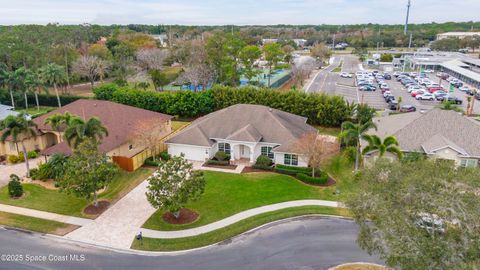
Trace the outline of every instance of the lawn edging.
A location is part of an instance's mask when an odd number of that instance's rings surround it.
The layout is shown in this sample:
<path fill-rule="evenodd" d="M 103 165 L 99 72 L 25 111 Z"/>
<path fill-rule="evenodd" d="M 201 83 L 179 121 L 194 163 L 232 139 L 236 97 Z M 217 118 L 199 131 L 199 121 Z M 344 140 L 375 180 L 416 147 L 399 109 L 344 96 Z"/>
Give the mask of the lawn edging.
<path fill-rule="evenodd" d="M 142 241 L 134 239 L 131 248 L 135 250 L 170 253 L 177 252 L 186 252 L 206 248 L 220 243 L 227 240 L 270 226 L 298 219 L 309 217 L 323 217 L 334 218 L 351 219 L 349 212 L 344 208 L 339 208 L 324 206 L 300 206 L 296 207 L 292 207 L 260 214 L 244 219 L 222 228 L 198 235 L 187 237 L 165 239 L 157 238 L 143 237 Z M 142 233 L 145 237 L 146 235 L 143 230 Z"/>

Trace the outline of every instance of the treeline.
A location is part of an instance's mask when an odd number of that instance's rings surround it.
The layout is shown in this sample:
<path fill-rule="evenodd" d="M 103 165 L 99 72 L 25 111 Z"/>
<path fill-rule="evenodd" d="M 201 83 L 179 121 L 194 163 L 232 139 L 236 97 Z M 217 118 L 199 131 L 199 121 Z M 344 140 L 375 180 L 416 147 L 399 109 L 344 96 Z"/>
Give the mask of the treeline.
<path fill-rule="evenodd" d="M 96 99 L 109 100 L 119 103 L 177 116 L 186 117 L 198 117 L 223 108 L 236 104 L 256 104 L 263 105 L 295 114 L 307 117 L 310 124 L 325 126 L 340 126 L 343 121 L 347 120 L 351 116 L 352 110 L 352 106 L 345 101 L 342 97 L 336 96 L 330 96 L 323 94 L 307 94 L 294 91 L 286 92 L 280 92 L 267 89 L 260 89 L 252 87 L 244 87 L 238 88 L 218 85 L 209 90 L 200 92 L 184 91 L 170 91 L 160 92 L 136 90 L 124 87 L 120 87 L 114 84 L 107 84 L 95 88 L 94 91 Z"/>

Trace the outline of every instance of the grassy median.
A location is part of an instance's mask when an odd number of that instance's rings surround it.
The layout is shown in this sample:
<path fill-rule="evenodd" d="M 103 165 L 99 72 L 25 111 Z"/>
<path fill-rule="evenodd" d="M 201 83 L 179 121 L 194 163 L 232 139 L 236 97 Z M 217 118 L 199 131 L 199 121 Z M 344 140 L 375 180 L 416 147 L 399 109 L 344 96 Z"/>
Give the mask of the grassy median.
<path fill-rule="evenodd" d="M 0 212 L 0 224 L 5 226 L 23 229 L 42 233 L 46 233 L 60 235 L 64 235 L 72 231 L 78 227 L 74 225 L 53 221 L 32 217 L 21 215 L 8 213 L 4 212 Z"/>
<path fill-rule="evenodd" d="M 298 216 L 313 214 L 324 214 L 331 215 L 350 216 L 350 213 L 345 209 L 319 206 L 307 206 L 303 207 L 296 207 L 279 210 L 255 216 L 238 222 L 224 228 L 196 236 L 190 237 L 170 239 L 164 239 L 144 238 L 142 242 L 135 239 L 132 245 L 132 249 L 154 251 L 175 251 L 196 248 L 216 243 L 229 239 L 242 233 L 267 223 L 282 219 Z"/>

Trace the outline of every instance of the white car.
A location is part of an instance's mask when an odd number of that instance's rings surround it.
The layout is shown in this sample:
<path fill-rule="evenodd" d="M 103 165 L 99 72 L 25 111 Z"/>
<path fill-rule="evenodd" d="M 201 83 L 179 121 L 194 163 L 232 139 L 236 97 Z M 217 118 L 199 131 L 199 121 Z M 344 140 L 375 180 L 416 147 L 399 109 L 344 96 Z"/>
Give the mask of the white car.
<path fill-rule="evenodd" d="M 459 90 L 463 92 L 466 92 L 470 90 L 469 87 L 465 86 L 461 86 L 463 87 L 459 87 Z"/>
<path fill-rule="evenodd" d="M 433 95 L 433 94 L 426 92 L 420 95 L 417 95 L 415 98 L 418 100 L 428 100 L 433 101 L 435 99 Z"/>
<path fill-rule="evenodd" d="M 384 83 L 383 83 L 381 84 L 380 85 L 380 89 L 389 89 L 389 88 L 388 84 Z"/>
<path fill-rule="evenodd" d="M 431 69 L 426 69 L 422 72 L 427 73 L 432 73 L 435 71 Z"/>
<path fill-rule="evenodd" d="M 392 95 L 391 91 L 385 91 L 383 95 L 385 97 L 390 96 L 388 95 Z"/>
<path fill-rule="evenodd" d="M 345 78 L 352 78 L 352 74 L 346 72 L 342 72 L 340 75 L 340 77 Z"/>
<path fill-rule="evenodd" d="M 407 88 L 407 92 L 411 93 L 412 91 L 423 90 L 423 88 L 419 86 L 411 86 Z"/>

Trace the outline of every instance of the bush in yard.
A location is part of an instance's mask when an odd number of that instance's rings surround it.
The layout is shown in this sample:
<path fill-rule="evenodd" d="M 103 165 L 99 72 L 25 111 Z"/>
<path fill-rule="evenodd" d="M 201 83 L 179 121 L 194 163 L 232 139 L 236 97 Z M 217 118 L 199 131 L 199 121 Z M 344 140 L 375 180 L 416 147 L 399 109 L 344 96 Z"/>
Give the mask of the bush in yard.
<path fill-rule="evenodd" d="M 171 155 L 166 151 L 164 151 L 159 154 L 159 155 L 162 160 L 166 161 L 170 159 L 171 157 Z"/>
<path fill-rule="evenodd" d="M 19 159 L 19 156 L 15 155 L 10 155 L 7 157 L 7 161 L 12 164 L 15 164 L 22 161 L 23 160 Z"/>
<path fill-rule="evenodd" d="M 212 165 L 220 165 L 225 166 L 230 165 L 230 161 L 228 160 L 221 160 L 211 159 L 207 161 L 207 164 Z"/>
<path fill-rule="evenodd" d="M 38 157 L 38 152 L 34 151 L 31 151 L 27 153 L 27 155 L 29 159 L 33 159 Z"/>
<path fill-rule="evenodd" d="M 10 181 L 8 185 L 8 192 L 10 197 L 15 198 L 21 197 L 23 194 L 23 188 L 20 182 L 20 178 L 16 175 L 15 174 L 11 174 L 10 177 Z"/>
<path fill-rule="evenodd" d="M 255 163 L 255 166 L 266 167 L 270 167 L 268 166 L 272 165 L 272 160 L 268 157 L 263 155 L 259 155 Z"/>
<path fill-rule="evenodd" d="M 228 161 L 230 159 L 230 155 L 226 154 L 225 152 L 219 151 L 215 154 L 215 159 L 218 161 Z"/>
<path fill-rule="evenodd" d="M 279 173 L 295 176 L 298 173 L 311 174 L 312 172 L 312 168 L 308 167 L 300 167 L 290 166 L 279 164 L 278 163 L 275 167 L 275 171 Z"/>
<path fill-rule="evenodd" d="M 328 174 L 324 173 L 326 172 L 321 172 L 319 176 L 317 177 L 313 177 L 304 173 L 298 173 L 296 174 L 296 178 L 303 182 L 310 184 L 314 184 L 323 185 L 327 183 L 328 181 Z"/>
<path fill-rule="evenodd" d="M 146 166 L 150 166 L 157 167 L 159 163 L 159 161 L 158 160 L 154 160 L 152 159 L 154 158 L 151 157 L 147 158 L 144 162 L 144 163 Z"/>

